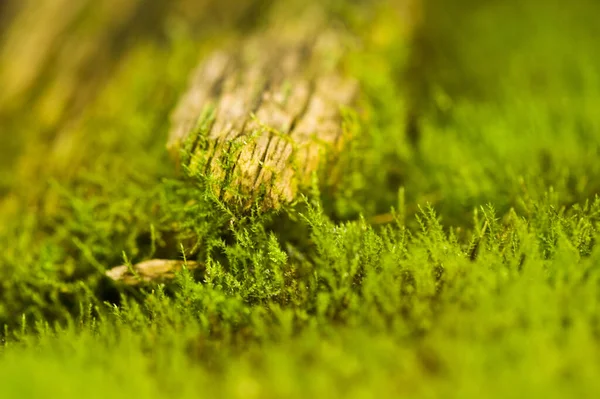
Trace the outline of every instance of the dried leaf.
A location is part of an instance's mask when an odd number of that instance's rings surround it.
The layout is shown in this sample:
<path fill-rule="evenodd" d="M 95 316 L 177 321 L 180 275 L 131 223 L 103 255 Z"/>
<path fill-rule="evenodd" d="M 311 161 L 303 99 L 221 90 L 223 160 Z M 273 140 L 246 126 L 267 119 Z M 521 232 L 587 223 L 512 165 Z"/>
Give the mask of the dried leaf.
<path fill-rule="evenodd" d="M 131 269 L 126 265 L 117 266 L 107 271 L 105 275 L 113 280 L 122 282 L 128 285 L 137 285 L 144 282 L 153 282 L 167 279 L 171 279 L 175 277 L 175 273 L 184 269 L 193 270 L 200 267 L 199 263 L 192 261 L 187 262 L 175 260 L 153 259 L 133 265 Z"/>

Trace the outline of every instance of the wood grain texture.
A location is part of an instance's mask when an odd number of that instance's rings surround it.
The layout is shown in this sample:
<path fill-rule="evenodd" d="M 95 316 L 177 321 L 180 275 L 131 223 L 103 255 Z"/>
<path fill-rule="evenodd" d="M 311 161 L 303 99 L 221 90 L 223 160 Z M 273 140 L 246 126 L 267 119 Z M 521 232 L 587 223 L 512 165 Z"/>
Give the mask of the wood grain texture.
<path fill-rule="evenodd" d="M 337 32 L 325 29 L 314 32 L 290 31 L 273 29 L 245 40 L 232 50 L 215 52 L 205 60 L 194 73 L 189 86 L 173 115 L 168 147 L 177 159 L 184 144 L 193 156 L 186 163 L 192 173 L 200 173 L 216 179 L 215 187 L 223 199 L 254 198 L 260 194 L 266 207 L 274 207 L 293 200 L 301 187 L 309 183 L 313 172 L 317 171 L 325 159 L 342 150 L 344 141 L 340 108 L 352 105 L 358 93 L 357 82 L 343 75 L 339 64 L 344 50 L 343 36 Z"/>

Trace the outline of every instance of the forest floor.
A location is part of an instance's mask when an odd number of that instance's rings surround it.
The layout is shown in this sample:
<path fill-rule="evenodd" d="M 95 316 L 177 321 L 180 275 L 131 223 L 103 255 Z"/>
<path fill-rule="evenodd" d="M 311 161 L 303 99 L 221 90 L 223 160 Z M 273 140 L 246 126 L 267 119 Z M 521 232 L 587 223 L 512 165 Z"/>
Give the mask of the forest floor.
<path fill-rule="evenodd" d="M 93 101 L 46 156 L 47 145 L 35 120 L 23 119 L 3 127 L 0 154 L 0 310 L 0 398 L 233 398 L 415 398 L 600 397 L 600 70 L 596 1 L 573 2 L 570 7 L 547 4 L 536 7 L 497 1 L 473 11 L 447 39 L 453 59 L 441 55 L 426 83 L 427 97 L 419 115 L 419 140 L 406 138 L 408 99 L 413 92 L 404 85 L 410 50 L 392 14 L 383 8 L 366 19 L 347 17 L 363 43 L 347 56 L 346 70 L 360 82 L 363 97 L 357 111 L 349 111 L 345 125 L 356 137 L 347 153 L 348 171 L 333 191 L 316 184 L 301 200 L 276 212 L 239 212 L 218 200 L 203 183 L 177 171 L 165 148 L 170 115 L 198 58 L 198 41 L 176 25 L 161 42 L 149 42 L 128 52 Z M 202 264 L 201 270 L 179 272 L 173 281 L 132 287 L 114 284 L 105 277 L 106 269 L 155 258 L 184 259 Z"/>

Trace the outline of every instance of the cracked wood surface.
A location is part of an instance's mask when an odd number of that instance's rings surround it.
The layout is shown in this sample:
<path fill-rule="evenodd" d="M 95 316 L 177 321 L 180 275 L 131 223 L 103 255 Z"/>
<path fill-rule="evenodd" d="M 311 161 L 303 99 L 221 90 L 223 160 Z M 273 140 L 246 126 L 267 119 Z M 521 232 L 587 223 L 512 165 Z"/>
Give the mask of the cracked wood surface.
<path fill-rule="evenodd" d="M 248 199 L 260 195 L 265 207 L 276 207 L 282 203 L 292 201 L 300 189 L 310 183 L 311 176 L 325 162 L 329 162 L 342 150 L 344 142 L 341 107 L 351 106 L 357 95 L 357 82 L 343 75 L 340 69 L 340 59 L 343 55 L 344 44 L 342 35 L 332 30 L 323 30 L 312 33 L 287 32 L 275 30 L 249 38 L 231 51 L 217 51 L 206 59 L 194 73 L 189 86 L 173 115 L 168 147 L 177 159 L 182 146 L 186 146 L 192 156 L 186 163 L 192 173 L 200 173 L 216 179 L 215 188 L 223 200 L 241 199 L 242 204 L 249 205 Z"/>

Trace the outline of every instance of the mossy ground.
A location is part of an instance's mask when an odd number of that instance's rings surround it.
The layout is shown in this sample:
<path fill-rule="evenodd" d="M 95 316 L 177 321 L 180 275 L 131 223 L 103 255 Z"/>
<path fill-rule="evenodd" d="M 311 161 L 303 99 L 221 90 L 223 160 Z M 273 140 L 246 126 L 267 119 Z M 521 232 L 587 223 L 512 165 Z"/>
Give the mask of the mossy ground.
<path fill-rule="evenodd" d="M 202 48 L 207 50 L 216 43 L 201 43 L 175 24 L 163 41 L 143 43 L 127 54 L 106 87 L 47 159 L 42 129 L 31 120 L 8 125 L 0 152 L 0 323 L 5 326 L 0 349 L 0 397 L 174 397 L 299 397 L 404 397 L 417 398 L 594 397 L 600 395 L 600 249 L 597 244 L 600 222 L 600 127 L 597 110 L 600 105 L 600 57 L 596 51 L 598 5 L 594 1 L 565 4 L 493 1 L 477 5 L 465 0 L 462 11 L 431 8 L 438 28 L 423 32 L 423 42 L 444 40 L 444 45 L 414 62 L 426 77 L 413 76 L 419 84 L 405 85 L 411 52 L 390 9 L 343 14 L 349 26 L 360 34 L 361 44 L 347 59 L 347 70 L 361 81 L 365 98 L 358 111 L 348 113 L 346 128 L 358 137 L 343 160 L 353 173 L 346 173 L 334 192 L 316 187 L 294 207 L 276 213 L 236 212 L 213 197 L 203 181 L 176 171 L 165 150 L 168 117 Z M 134 262 L 157 257 L 200 260 L 207 267 L 197 276 L 183 271 L 172 284 L 125 289 L 105 281 L 104 271 L 127 260 Z M 418 90 L 420 138 L 415 146 L 406 135 L 407 113 L 414 91 Z"/>

